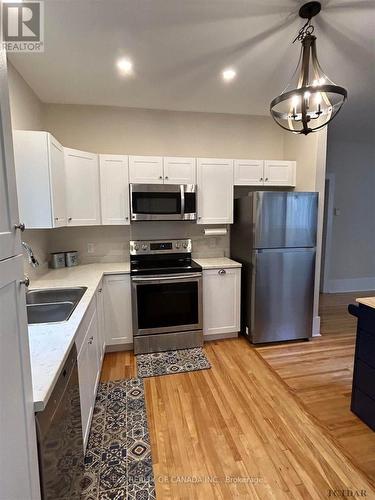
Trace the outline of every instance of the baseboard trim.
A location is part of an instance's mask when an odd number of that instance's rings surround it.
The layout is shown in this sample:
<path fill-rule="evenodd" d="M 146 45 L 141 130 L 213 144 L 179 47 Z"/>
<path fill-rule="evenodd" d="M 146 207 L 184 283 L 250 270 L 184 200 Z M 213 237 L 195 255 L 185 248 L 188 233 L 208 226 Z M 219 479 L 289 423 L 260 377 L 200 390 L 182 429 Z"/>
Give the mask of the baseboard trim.
<path fill-rule="evenodd" d="M 108 352 L 112 352 L 129 351 L 133 350 L 133 343 L 125 343 L 127 344 L 108 345 L 106 345 L 105 350 L 106 354 Z"/>
<path fill-rule="evenodd" d="M 342 279 L 329 280 L 328 287 L 329 293 L 351 292 L 375 290 L 375 277 L 366 277 L 362 278 Z"/>
<path fill-rule="evenodd" d="M 204 341 L 219 340 L 233 338 L 237 338 L 238 336 L 238 332 L 232 332 L 228 333 L 208 334 L 204 334 L 203 337 Z"/>
<path fill-rule="evenodd" d="M 313 319 L 312 336 L 313 337 L 321 336 L 320 329 L 320 320 L 321 320 L 320 316 L 315 316 Z"/>

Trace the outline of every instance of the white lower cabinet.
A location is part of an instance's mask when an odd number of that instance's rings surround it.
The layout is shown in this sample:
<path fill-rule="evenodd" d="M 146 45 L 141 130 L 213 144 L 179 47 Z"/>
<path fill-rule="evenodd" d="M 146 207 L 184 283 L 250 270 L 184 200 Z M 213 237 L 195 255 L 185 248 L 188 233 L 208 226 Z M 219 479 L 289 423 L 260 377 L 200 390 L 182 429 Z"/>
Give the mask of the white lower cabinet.
<path fill-rule="evenodd" d="M 76 336 L 76 343 L 78 355 L 77 358 L 79 379 L 81 411 L 84 446 L 86 448 L 89 434 L 97 387 L 100 375 L 100 368 L 98 352 L 99 347 L 98 324 L 98 318 L 95 299 L 90 305 L 88 310 Z"/>
<path fill-rule="evenodd" d="M 98 355 L 100 366 L 101 366 L 103 360 L 105 349 L 105 335 L 104 312 L 104 300 L 103 285 L 103 281 L 101 281 L 97 290 L 96 295 L 96 302 L 98 321 L 98 334 L 99 342 Z"/>
<path fill-rule="evenodd" d="M 240 300 L 241 268 L 221 268 L 219 269 L 208 269 L 203 271 L 203 330 L 205 339 L 216 338 L 223 338 L 229 334 L 237 333 L 240 329 Z"/>
<path fill-rule="evenodd" d="M 106 346 L 124 345 L 131 349 L 133 341 L 132 320 L 131 295 L 131 290 L 130 275 L 108 275 L 104 277 L 104 311 L 105 333 L 105 342 Z"/>

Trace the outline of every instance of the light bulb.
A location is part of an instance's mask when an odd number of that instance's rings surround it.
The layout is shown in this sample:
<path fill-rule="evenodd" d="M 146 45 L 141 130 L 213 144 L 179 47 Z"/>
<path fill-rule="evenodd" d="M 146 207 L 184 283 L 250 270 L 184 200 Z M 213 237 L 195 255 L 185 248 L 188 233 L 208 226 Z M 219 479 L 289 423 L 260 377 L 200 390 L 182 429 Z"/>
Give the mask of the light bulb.
<path fill-rule="evenodd" d="M 293 95 L 292 98 L 292 106 L 297 107 L 300 102 L 300 96 L 298 95 Z"/>
<path fill-rule="evenodd" d="M 320 92 L 316 92 L 314 95 L 315 99 L 314 100 L 316 104 L 320 104 L 322 101 L 322 97 Z"/>

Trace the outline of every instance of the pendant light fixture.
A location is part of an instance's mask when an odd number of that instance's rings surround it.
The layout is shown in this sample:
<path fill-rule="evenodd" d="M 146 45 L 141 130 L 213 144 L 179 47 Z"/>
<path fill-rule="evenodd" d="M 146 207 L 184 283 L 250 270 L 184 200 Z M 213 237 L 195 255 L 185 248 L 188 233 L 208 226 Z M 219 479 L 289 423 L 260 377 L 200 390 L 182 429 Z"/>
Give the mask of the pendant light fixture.
<path fill-rule="evenodd" d="M 272 100 L 270 107 L 271 114 L 275 121 L 284 129 L 295 133 L 307 135 L 324 127 L 333 119 L 341 108 L 347 97 L 346 89 L 335 84 L 323 71 L 317 59 L 316 38 L 313 34 L 314 30 L 311 19 L 321 11 L 321 4 L 317 0 L 307 3 L 300 8 L 299 13 L 300 17 L 308 20 L 299 32 L 293 43 L 298 40 L 302 44 L 299 62 L 291 81 L 281 94 Z"/>

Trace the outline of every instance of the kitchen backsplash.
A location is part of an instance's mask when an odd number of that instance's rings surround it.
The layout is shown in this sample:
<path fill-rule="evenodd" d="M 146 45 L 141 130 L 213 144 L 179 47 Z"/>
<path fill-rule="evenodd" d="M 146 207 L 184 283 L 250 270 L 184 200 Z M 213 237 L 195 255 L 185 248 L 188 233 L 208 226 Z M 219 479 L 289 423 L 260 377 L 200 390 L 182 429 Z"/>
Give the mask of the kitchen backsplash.
<path fill-rule="evenodd" d="M 27 230 L 24 234 L 24 240 L 31 245 L 41 265 L 36 271 L 25 261 L 25 271 L 32 280 L 48 270 L 48 254 L 52 252 L 77 250 L 79 254 L 79 259 L 82 264 L 98 262 L 121 262 L 129 260 L 129 239 L 168 239 L 191 238 L 193 242 L 193 257 L 216 257 L 229 256 L 229 227 L 225 226 L 228 232 L 225 236 L 204 236 L 204 226 L 188 222 L 138 222 L 128 226 L 99 226 L 62 228 L 50 230 Z M 209 228 L 222 227 L 224 225 L 217 226 L 210 225 Z"/>

